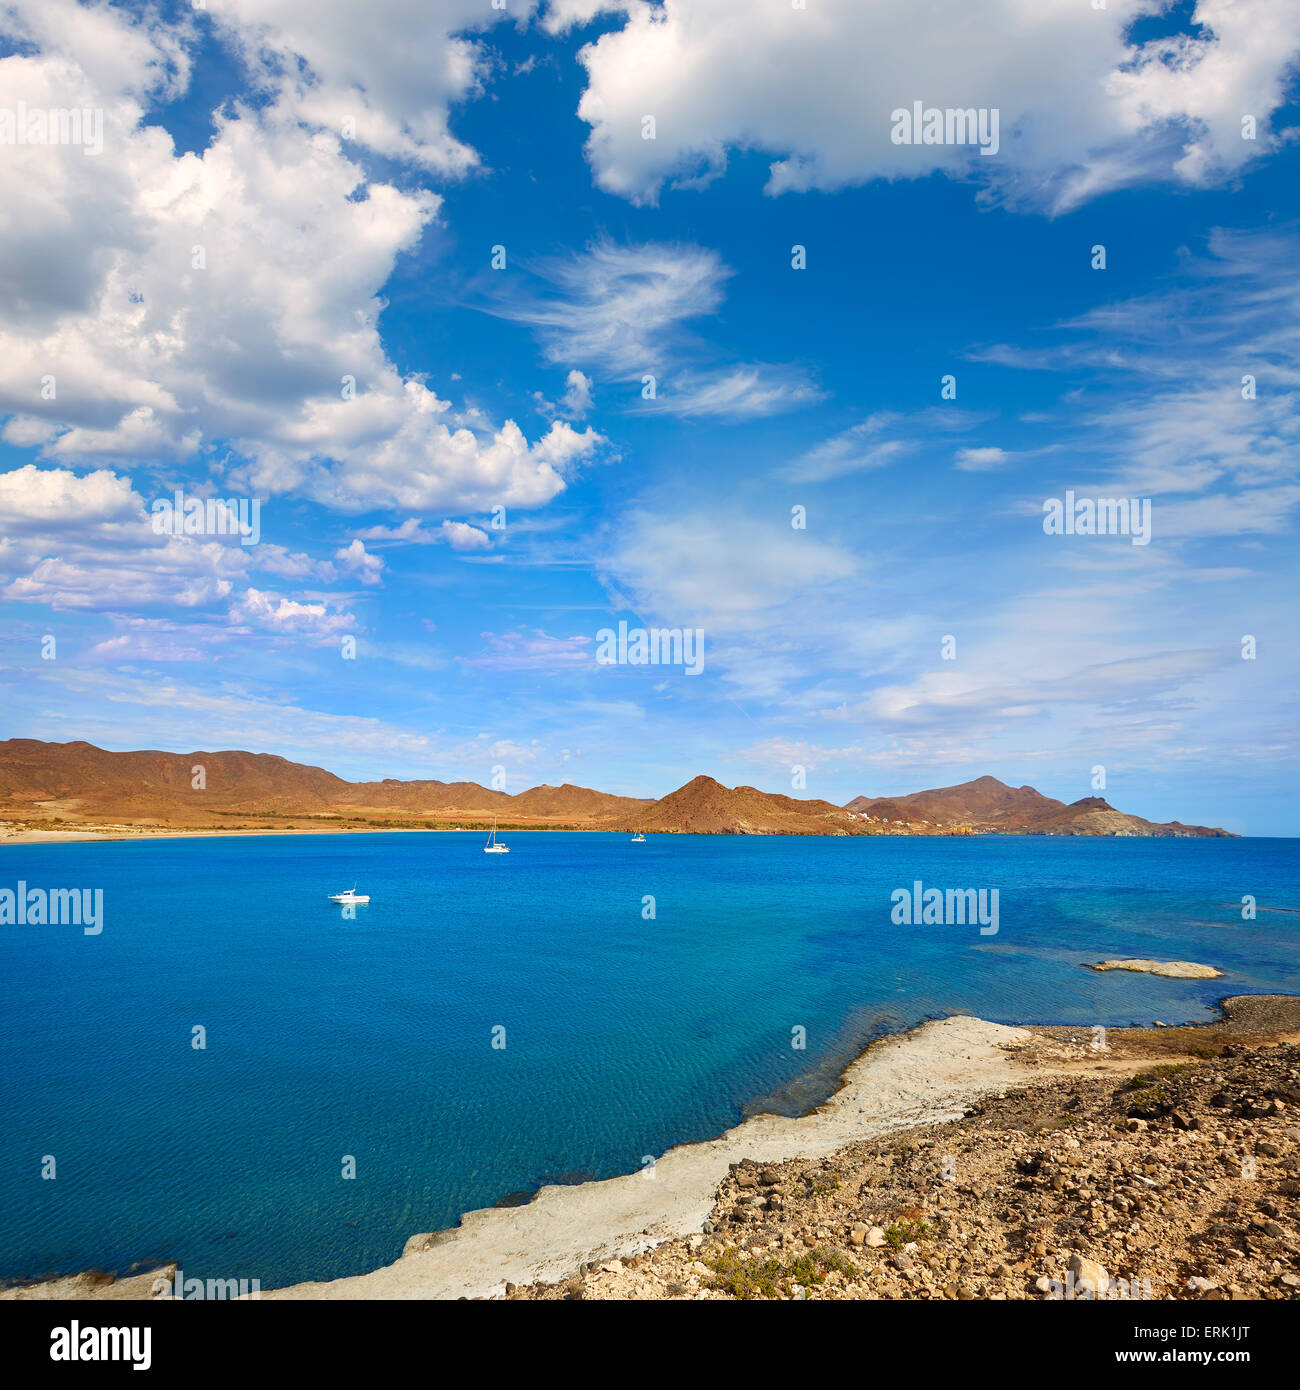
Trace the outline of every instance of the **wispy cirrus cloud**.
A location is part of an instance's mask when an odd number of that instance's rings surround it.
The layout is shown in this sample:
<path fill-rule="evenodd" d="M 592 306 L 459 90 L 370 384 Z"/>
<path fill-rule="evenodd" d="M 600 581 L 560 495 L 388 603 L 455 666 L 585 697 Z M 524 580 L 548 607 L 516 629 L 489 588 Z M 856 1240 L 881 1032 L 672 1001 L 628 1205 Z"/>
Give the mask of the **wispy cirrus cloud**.
<path fill-rule="evenodd" d="M 1026 351 L 1004 344 L 970 351 L 973 360 L 1035 371 L 1088 372 L 1091 382 L 1087 397 L 1060 414 L 1072 437 L 1082 420 L 1098 460 L 1091 471 L 1109 490 L 1164 499 L 1158 508 L 1166 538 L 1190 538 L 1278 532 L 1296 511 L 1295 459 L 1300 446 L 1300 229 L 1293 227 L 1252 231 L 1212 231 L 1202 254 L 1185 253 L 1162 291 L 1126 300 L 1115 300 L 1054 326 L 1057 342 Z"/>
<path fill-rule="evenodd" d="M 475 656 L 464 658 L 467 665 L 490 670 L 545 671 L 556 672 L 594 666 L 594 637 L 587 636 L 556 637 L 538 629 L 501 633 L 483 632 L 481 636 L 486 644 L 486 650 Z"/>
<path fill-rule="evenodd" d="M 755 418 L 800 408 L 822 399 L 824 394 L 803 366 L 731 361 L 686 325 L 718 313 L 727 281 L 733 273 L 716 251 L 690 243 L 621 244 L 601 238 L 576 255 L 543 261 L 533 269 L 546 287 L 541 293 L 502 295 L 485 305 L 492 313 L 527 325 L 536 333 L 547 361 L 577 370 L 584 380 L 581 403 L 589 404 L 588 370 L 610 381 L 636 384 L 623 405 L 627 410 L 692 417 Z M 648 395 L 647 377 L 654 378 L 653 395 Z"/>

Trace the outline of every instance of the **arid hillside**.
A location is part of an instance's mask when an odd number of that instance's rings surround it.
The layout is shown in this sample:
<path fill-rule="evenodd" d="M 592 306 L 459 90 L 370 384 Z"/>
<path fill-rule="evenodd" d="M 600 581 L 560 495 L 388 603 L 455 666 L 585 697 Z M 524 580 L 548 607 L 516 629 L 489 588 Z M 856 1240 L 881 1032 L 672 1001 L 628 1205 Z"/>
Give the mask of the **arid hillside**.
<path fill-rule="evenodd" d="M 957 786 L 890 798 L 857 798 L 846 806 L 764 792 L 749 786 L 730 788 L 702 774 L 659 800 L 631 798 L 569 784 L 537 786 L 514 795 L 467 781 L 389 779 L 351 783 L 321 768 L 242 750 L 171 753 L 156 751 L 111 752 L 81 741 L 60 744 L 28 739 L 0 741 L 0 834 L 54 834 L 82 829 L 132 835 L 170 830 L 297 830 L 482 827 L 496 819 L 501 827 L 568 828 L 653 833 L 841 835 L 964 835 L 983 833 L 1126 836 L 1224 836 L 1225 831 L 1175 822 L 1163 826 L 1121 813 L 1096 796 L 1067 805 L 1027 787 L 1012 788 L 989 776 Z"/>
<path fill-rule="evenodd" d="M 1118 836 L 1227 837 L 1229 832 L 1216 828 L 1172 822 L 1167 824 L 1153 823 L 1117 810 L 1100 797 L 1087 797 L 1070 804 L 1045 796 L 1030 786 L 1011 787 L 989 775 L 966 783 L 889 798 L 857 797 L 844 808 L 888 825 L 906 823 L 916 828 L 966 826 L 979 833 Z"/>

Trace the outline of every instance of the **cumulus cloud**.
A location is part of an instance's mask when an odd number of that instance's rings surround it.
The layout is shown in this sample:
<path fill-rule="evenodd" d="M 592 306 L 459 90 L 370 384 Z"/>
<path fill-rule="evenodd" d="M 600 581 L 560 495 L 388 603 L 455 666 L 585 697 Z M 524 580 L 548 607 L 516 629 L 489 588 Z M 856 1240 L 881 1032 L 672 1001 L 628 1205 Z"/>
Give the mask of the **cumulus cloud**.
<path fill-rule="evenodd" d="M 9 600 L 45 604 L 59 611 L 86 611 L 113 614 L 121 625 L 133 611 L 180 607 L 194 611 L 203 622 L 222 621 L 238 610 L 238 621 L 247 621 L 260 611 L 259 600 L 248 600 L 240 588 L 257 572 L 289 580 L 318 579 L 333 581 L 345 573 L 368 585 L 379 584 L 383 564 L 356 539 L 328 561 L 267 542 L 245 547 L 233 525 L 222 535 L 156 533 L 145 501 L 127 478 L 105 469 L 79 475 L 71 470 L 28 465 L 0 474 L 0 593 Z M 140 619 L 129 642 L 113 640 L 98 650 L 98 658 L 181 648 L 169 637 L 161 646 L 157 638 L 159 618 Z M 185 651 L 193 651 L 197 629 L 187 629 Z"/>
<path fill-rule="evenodd" d="M 446 520 L 439 529 L 440 534 L 452 548 L 460 551 L 483 550 L 490 548 L 490 536 L 484 531 L 467 523 Z"/>
<path fill-rule="evenodd" d="M 330 610 L 325 602 L 301 602 L 249 587 L 230 608 L 231 622 L 266 632 L 295 636 L 325 642 L 356 631 L 358 620 L 350 613 Z"/>
<path fill-rule="evenodd" d="M 580 51 L 589 78 L 578 112 L 591 129 L 586 151 L 599 186 L 638 203 L 654 203 L 666 182 L 696 187 L 722 175 L 732 150 L 772 154 L 768 193 L 836 189 L 878 178 L 917 178 L 939 171 L 977 179 L 998 197 L 1060 211 L 1110 189 L 1145 180 L 1170 180 L 1197 187 L 1229 176 L 1277 142 L 1269 127 L 1300 46 L 1300 11 L 1291 0 L 1198 0 L 1190 31 L 1135 44 L 1128 36 L 1133 20 L 1163 11 L 1157 0 L 1113 0 L 1103 9 L 1069 0 L 989 0 L 975 12 L 965 0 L 933 0 L 920 16 L 913 0 L 820 0 L 802 9 L 780 4 L 756 7 L 748 0 L 669 0 L 663 5 L 568 0 L 550 8 L 552 27 L 568 27 L 602 12 L 623 10 L 625 21 Z M 998 110 L 1001 136 L 996 157 L 981 157 L 972 145 L 894 143 L 892 113 L 920 101 L 929 107 Z M 1258 122 L 1257 139 L 1242 139 L 1242 117 Z M 643 117 L 655 117 L 655 139 L 643 138 Z"/>
<path fill-rule="evenodd" d="M 378 328 L 381 289 L 400 254 L 413 248 L 439 212 L 439 195 L 370 178 L 359 155 L 367 149 L 454 174 L 473 160 L 445 131 L 447 104 L 477 89 L 483 60 L 477 43 L 449 35 L 502 17 L 470 0 L 437 7 L 385 0 L 376 8 L 338 7 L 305 20 L 298 5 L 231 0 L 214 16 L 223 34 L 238 44 L 260 87 L 258 101 L 232 102 L 214 116 L 214 135 L 202 153 L 177 155 L 163 127 L 146 123 L 146 96 L 173 97 L 185 86 L 187 29 L 110 6 L 35 5 L 21 0 L 0 12 L 0 32 L 32 47 L 0 59 L 0 79 L 9 100 L 35 107 L 91 106 L 105 110 L 104 151 L 90 160 L 75 146 L 8 146 L 0 181 L 8 251 L 0 276 L 0 410 L 12 416 L 5 437 L 62 463 L 189 459 L 214 441 L 228 442 L 246 462 L 245 480 L 262 494 L 294 490 L 344 512 L 391 504 L 420 509 L 542 505 L 565 487 L 568 466 L 593 452 L 601 437 L 559 425 L 531 442 L 512 421 L 450 424 L 451 407 L 422 377 L 401 375 L 387 356 Z M 357 116 L 354 139 L 342 125 L 345 107 Z"/>
<path fill-rule="evenodd" d="M 368 553 L 361 539 L 355 538 L 348 545 L 338 550 L 333 558 L 344 574 L 356 576 L 364 585 L 373 586 L 381 584 L 384 561 L 379 557 Z"/>
<path fill-rule="evenodd" d="M 585 416 L 592 409 L 592 380 L 579 369 L 573 369 L 568 374 L 566 380 L 566 390 L 561 402 L 561 408 L 567 415 L 578 418 Z"/>
<path fill-rule="evenodd" d="M 449 108 L 479 92 L 489 73 L 490 58 L 475 33 L 506 19 L 525 22 L 535 7 L 535 0 L 511 0 L 509 11 L 478 0 L 372 0 L 365 5 L 344 4 L 304 7 L 300 0 L 223 0 L 210 6 L 219 31 L 238 48 L 258 84 L 305 123 L 342 133 L 372 151 L 448 176 L 461 176 L 479 163 L 478 153 L 450 132 Z"/>
<path fill-rule="evenodd" d="M 359 533 L 361 538 L 372 542 L 423 545 L 449 544 L 452 549 L 464 551 L 490 549 L 491 539 L 487 532 L 480 528 L 465 522 L 445 520 L 436 528 L 427 528 L 419 518 L 409 518 L 396 527 L 379 526 L 368 528 Z"/>
<path fill-rule="evenodd" d="M 197 546 L 188 538 L 170 538 L 160 549 L 131 553 L 120 550 L 99 557 L 69 560 L 54 555 L 40 560 L 29 573 L 13 579 L 2 591 L 7 599 L 45 603 L 58 610 L 98 610 L 178 605 L 186 609 L 209 605 L 230 595 L 234 584 L 227 574 L 242 572 L 243 566 L 233 561 L 231 548 L 212 543 Z"/>
<path fill-rule="evenodd" d="M 29 527 L 45 534 L 65 528 L 83 529 L 89 525 L 116 522 L 139 522 L 143 516 L 143 502 L 135 492 L 129 479 L 102 469 L 81 477 L 67 469 L 45 469 L 29 464 L 0 475 L 0 529 L 9 534 Z"/>

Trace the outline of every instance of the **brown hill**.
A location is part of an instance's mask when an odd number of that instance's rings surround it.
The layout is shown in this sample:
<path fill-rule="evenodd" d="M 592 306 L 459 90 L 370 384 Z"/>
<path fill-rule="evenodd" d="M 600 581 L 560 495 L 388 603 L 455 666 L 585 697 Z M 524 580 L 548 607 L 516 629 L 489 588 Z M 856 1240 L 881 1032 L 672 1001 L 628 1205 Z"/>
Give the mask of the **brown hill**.
<path fill-rule="evenodd" d="M 641 829 L 661 833 L 742 834 L 801 834 L 846 835 L 879 833 L 841 808 L 822 800 L 801 800 L 778 794 L 764 793 L 748 785 L 730 789 L 703 774 L 630 817 L 625 817 L 608 828 L 623 830 Z"/>
<path fill-rule="evenodd" d="M 873 799 L 861 796 L 848 803 L 846 808 L 878 819 L 978 824 L 983 828 L 995 825 L 1017 828 L 1064 808 L 1064 803 L 1044 796 L 1029 786 L 1013 788 L 990 776 L 951 787 L 928 790 L 897 797 Z"/>
<path fill-rule="evenodd" d="M 109 752 L 85 742 L 49 743 L 24 738 L 0 742 L 0 803 L 78 802 L 87 813 L 136 810 L 153 806 L 194 809 L 195 798 L 202 795 L 204 807 L 227 807 L 243 805 L 310 811 L 324 808 L 343 795 L 349 784 L 321 768 L 294 763 L 276 755 L 232 751 L 174 754 L 156 751 Z M 206 786 L 201 793 L 192 786 L 195 767 L 202 767 Z"/>
<path fill-rule="evenodd" d="M 983 833 L 1128 836 L 1226 837 L 1230 833 L 1221 829 L 1172 823 L 1158 824 L 1118 811 L 1100 797 L 1085 797 L 1069 805 L 1045 796 L 1027 785 L 1015 789 L 988 775 L 970 782 L 891 798 L 857 797 L 844 808 L 885 824 L 907 823 L 940 826 L 964 825 Z"/>
<path fill-rule="evenodd" d="M 619 796 L 579 787 L 567 783 L 557 787 L 543 784 L 516 795 L 512 800 L 512 813 L 551 818 L 564 818 L 610 816 L 641 814 L 645 808 L 654 804 L 652 800 Z"/>
<path fill-rule="evenodd" d="M 490 789 L 473 782 L 447 783 L 435 780 L 402 781 L 395 778 L 376 782 L 345 784 L 333 804 L 338 807 L 350 807 L 358 811 L 404 811 L 414 815 L 435 816 L 450 813 L 500 815 L 509 811 L 515 799 L 503 791 Z"/>
<path fill-rule="evenodd" d="M 279 756 L 235 751 L 176 754 L 155 751 L 111 752 L 82 741 L 63 744 L 16 739 L 0 742 L 0 817 L 64 824 L 163 824 L 181 827 L 230 823 L 232 817 L 307 820 L 314 817 L 330 822 L 408 818 L 442 821 L 498 816 L 502 821 L 585 822 L 635 811 L 646 802 L 569 785 L 537 787 L 514 796 L 470 782 L 384 780 L 351 784 L 320 768 L 294 763 Z M 194 768 L 203 767 L 203 788 L 193 787 Z"/>

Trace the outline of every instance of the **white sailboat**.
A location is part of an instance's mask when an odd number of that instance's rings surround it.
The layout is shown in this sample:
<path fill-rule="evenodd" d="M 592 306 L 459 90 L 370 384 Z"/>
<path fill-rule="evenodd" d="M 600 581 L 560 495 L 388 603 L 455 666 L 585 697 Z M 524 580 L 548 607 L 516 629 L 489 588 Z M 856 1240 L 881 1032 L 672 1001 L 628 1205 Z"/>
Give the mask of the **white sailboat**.
<path fill-rule="evenodd" d="M 353 889 L 338 893 L 329 895 L 330 901 L 346 906 L 361 903 L 370 903 L 370 895 L 357 895 L 355 885 Z"/>
<path fill-rule="evenodd" d="M 496 836 L 497 831 L 496 818 L 494 817 L 493 827 L 483 851 L 490 854 L 497 853 L 509 853 L 509 847 L 497 841 Z"/>
<path fill-rule="evenodd" d="M 632 836 L 632 842 L 645 842 L 646 838 L 645 833 L 638 831 Z"/>

